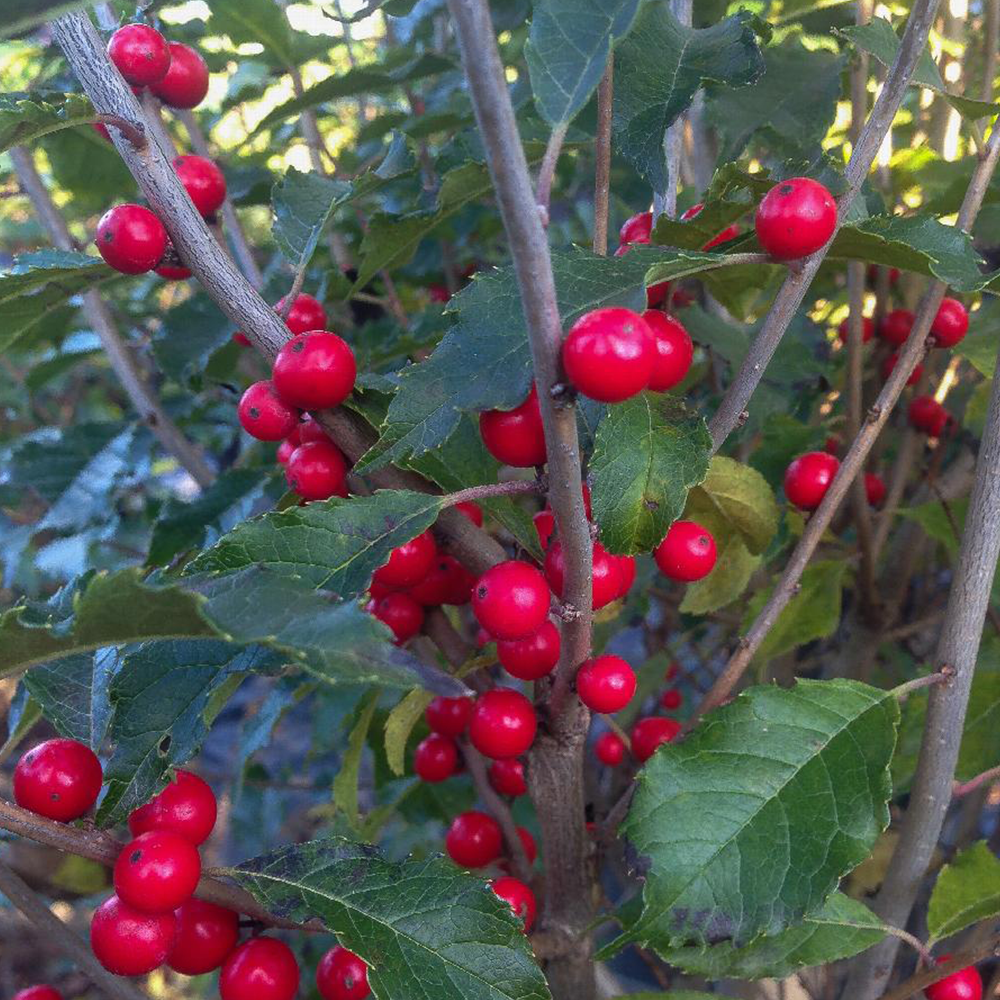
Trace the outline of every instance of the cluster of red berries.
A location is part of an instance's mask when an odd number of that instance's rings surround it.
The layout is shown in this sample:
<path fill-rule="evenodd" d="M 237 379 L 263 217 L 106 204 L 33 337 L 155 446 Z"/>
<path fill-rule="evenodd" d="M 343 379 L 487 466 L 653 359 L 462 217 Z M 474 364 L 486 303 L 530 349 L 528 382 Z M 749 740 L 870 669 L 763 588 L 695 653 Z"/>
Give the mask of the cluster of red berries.
<path fill-rule="evenodd" d="M 110 59 L 127 83 L 137 90 L 148 86 L 154 95 L 170 107 L 181 109 L 192 109 L 202 102 L 208 91 L 209 77 L 207 66 L 198 52 L 185 44 L 177 42 L 167 42 L 161 33 L 147 24 L 131 23 L 118 28 L 110 38 L 107 48 Z"/>

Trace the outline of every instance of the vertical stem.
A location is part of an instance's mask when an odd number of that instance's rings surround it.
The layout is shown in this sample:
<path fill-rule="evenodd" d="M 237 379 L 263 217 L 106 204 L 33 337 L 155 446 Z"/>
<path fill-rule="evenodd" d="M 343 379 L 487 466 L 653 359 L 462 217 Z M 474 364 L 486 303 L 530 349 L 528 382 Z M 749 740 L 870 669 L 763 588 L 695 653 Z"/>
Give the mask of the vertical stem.
<path fill-rule="evenodd" d="M 1000 45 L 1000 0 L 985 0 L 984 7 L 984 72 L 982 84 L 981 100 L 991 102 L 994 98 L 994 82 L 997 70 L 998 52 Z"/>
<path fill-rule="evenodd" d="M 595 171 L 594 221 L 593 252 L 603 256 L 608 252 L 609 203 L 611 156 L 612 149 L 611 136 L 614 77 L 614 55 L 613 50 L 609 53 L 606 69 L 598 89 L 597 100 L 597 127 L 595 147 L 596 166 Z"/>

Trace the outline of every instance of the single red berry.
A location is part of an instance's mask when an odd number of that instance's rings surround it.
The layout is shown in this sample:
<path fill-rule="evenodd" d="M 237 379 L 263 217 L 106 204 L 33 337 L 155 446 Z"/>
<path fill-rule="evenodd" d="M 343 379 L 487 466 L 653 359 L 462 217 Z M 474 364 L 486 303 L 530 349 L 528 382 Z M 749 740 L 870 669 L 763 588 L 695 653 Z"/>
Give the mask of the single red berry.
<path fill-rule="evenodd" d="M 170 42 L 169 47 L 171 60 L 166 75 L 158 82 L 152 85 L 151 89 L 158 98 L 170 107 L 180 109 L 191 109 L 201 103 L 208 91 L 209 81 L 208 68 L 200 54 L 190 46 L 177 42 Z"/>
<path fill-rule="evenodd" d="M 107 46 L 108 56 L 128 84 L 141 87 L 157 83 L 165 77 L 170 67 L 171 55 L 167 42 L 157 30 L 146 24 L 132 23 L 118 28 L 111 37 Z"/>
<path fill-rule="evenodd" d="M 183 155 L 174 158 L 173 165 L 176 172 L 199 214 L 206 217 L 213 216 L 221 207 L 225 200 L 227 189 L 224 175 L 215 162 L 210 159 L 195 155 Z"/>
<path fill-rule="evenodd" d="M 596 309 L 584 315 L 573 324 L 562 346 L 562 361 L 569 381 L 583 394 L 595 400 L 611 403 L 628 399 L 646 388 L 653 373 L 657 355 L 656 343 L 651 329 L 640 314 L 619 307 Z"/>
<path fill-rule="evenodd" d="M 453 698 L 437 696 L 431 702 L 425 711 L 425 717 L 428 725 L 432 731 L 445 736 L 458 737 L 465 732 L 474 707 L 473 699 L 465 697 Z"/>
<path fill-rule="evenodd" d="M 206 841 L 214 828 L 217 816 L 217 800 L 211 788 L 200 776 L 186 770 L 177 770 L 173 780 L 147 804 L 131 812 L 128 822 L 133 837 L 152 830 L 166 830 L 183 837 L 196 846 Z"/>
<path fill-rule="evenodd" d="M 621 598 L 627 595 L 635 581 L 636 575 L 636 561 L 634 557 L 628 556 L 615 556 L 618 565 L 621 581 L 620 590 L 617 597 Z"/>
<path fill-rule="evenodd" d="M 911 311 L 904 309 L 894 309 L 884 316 L 879 327 L 879 336 L 894 346 L 900 346 L 905 343 L 911 331 L 916 316 Z"/>
<path fill-rule="evenodd" d="M 868 343 L 874 335 L 874 320 L 870 317 L 865 316 L 862 322 L 862 343 Z M 845 319 L 838 327 L 838 336 L 841 342 L 846 344 L 849 336 L 849 320 Z"/>
<path fill-rule="evenodd" d="M 616 767 L 620 765 L 624 758 L 626 747 L 624 740 L 615 732 L 609 731 L 601 734 L 595 742 L 594 747 L 595 754 L 600 762 L 609 767 Z"/>
<path fill-rule="evenodd" d="M 660 745 L 670 742 L 677 736 L 681 729 L 681 725 L 676 720 L 654 716 L 638 720 L 631 731 L 630 738 L 633 755 L 641 762 L 645 762 L 655 751 Z"/>
<path fill-rule="evenodd" d="M 683 697 L 680 691 L 676 688 L 669 688 L 663 692 L 660 701 L 662 707 L 668 711 L 675 711 L 681 707 L 683 701 Z"/>
<path fill-rule="evenodd" d="M 494 566 L 481 575 L 473 588 L 472 607 L 478 622 L 496 638 L 506 640 L 523 638 L 538 630 L 548 617 L 550 597 L 545 578 L 539 570 L 524 561 L 510 560 Z"/>
<path fill-rule="evenodd" d="M 924 992 L 928 1000 L 981 1000 L 983 993 L 982 980 L 978 971 L 974 966 L 969 966 L 942 979 L 926 988 Z M 944 964 L 951 956 L 945 955 L 937 959 L 937 964 Z"/>
<path fill-rule="evenodd" d="M 158 265 L 167 248 L 167 233 L 160 219 L 150 209 L 134 204 L 122 204 L 108 210 L 98 222 L 95 242 L 102 257 L 109 266 L 125 274 L 136 274 L 148 272 Z"/>
<path fill-rule="evenodd" d="M 123 848 L 114 867 L 114 886 L 119 899 L 138 910 L 153 914 L 172 912 L 191 897 L 197 885 L 201 871 L 200 857 L 197 848 L 187 840 L 169 831 L 155 830 L 140 835 Z"/>
<path fill-rule="evenodd" d="M 316 972 L 316 985 L 323 1000 L 363 1000 L 370 995 L 370 988 L 368 984 L 368 966 L 359 956 L 345 948 L 338 945 L 326 952 L 318 964 Z"/>
<path fill-rule="evenodd" d="M 865 490 L 868 503 L 874 507 L 879 507 L 884 501 L 886 496 L 887 490 L 885 483 L 877 474 L 866 472 L 864 478 Z"/>
<path fill-rule="evenodd" d="M 438 783 L 452 776 L 459 768 L 459 758 L 457 746 L 451 738 L 432 733 L 418 744 L 414 758 L 414 771 L 421 780 L 430 783 Z"/>
<path fill-rule="evenodd" d="M 610 554 L 599 542 L 595 542 L 592 551 L 592 604 L 594 610 L 598 610 L 619 597 L 624 591 L 623 568 L 617 556 Z M 565 562 L 561 542 L 555 542 L 548 547 L 544 564 L 545 577 L 552 591 L 559 597 L 563 596 L 565 569 Z"/>
<path fill-rule="evenodd" d="M 934 339 L 933 346 L 943 348 L 951 347 L 960 342 L 966 335 L 969 325 L 969 316 L 965 307 L 959 300 L 946 296 L 942 301 L 931 327 L 930 332 Z"/>
<path fill-rule="evenodd" d="M 457 510 L 464 514 L 472 523 L 478 527 L 482 527 L 484 522 L 484 515 L 481 507 L 473 501 L 464 501 L 455 505 Z"/>
<path fill-rule="evenodd" d="M 233 911 L 197 898 L 191 898 L 176 910 L 177 929 L 176 938 L 167 958 L 167 963 L 171 969 L 185 975 L 201 975 L 219 968 L 237 945 L 239 933 L 239 915 Z"/>
<path fill-rule="evenodd" d="M 477 811 L 468 811 L 458 815 L 453 821 L 446 835 L 445 846 L 449 856 L 459 867 L 476 868 L 488 865 L 500 857 L 502 849 L 502 834 L 498 823 L 490 815 Z"/>
<path fill-rule="evenodd" d="M 689 335 L 681 323 L 659 311 L 649 310 L 642 315 L 653 334 L 656 347 L 654 365 L 648 388 L 654 391 L 665 391 L 679 384 L 685 377 L 690 369 L 693 357 L 693 344 Z"/>
<path fill-rule="evenodd" d="M 319 421 L 315 420 L 309 415 L 305 414 L 299 426 L 299 435 L 300 443 L 304 444 L 316 441 L 329 441 L 330 439 L 325 429 Z"/>
<path fill-rule="evenodd" d="M 814 510 L 820 505 L 840 467 L 839 459 L 825 452 L 809 452 L 793 460 L 786 469 L 784 480 L 785 494 L 790 503 L 802 510 Z"/>
<path fill-rule="evenodd" d="M 445 604 L 459 606 L 469 603 L 475 578 L 455 557 L 448 555 L 439 555 L 434 564 L 421 581 L 408 589 L 409 595 L 425 607 L 440 606 Z"/>
<path fill-rule="evenodd" d="M 632 216 L 623 224 L 620 230 L 620 243 L 624 245 L 635 243 L 645 244 L 650 241 L 653 224 L 653 216 L 651 211 L 645 211 Z"/>
<path fill-rule="evenodd" d="M 837 206 L 831 194 L 824 185 L 808 177 L 795 177 L 777 184 L 765 195 L 756 212 L 755 225 L 758 240 L 765 251 L 774 258 L 780 260 L 792 260 L 806 257 L 824 246 L 833 234 L 837 220 Z"/>
<path fill-rule="evenodd" d="M 374 572 L 373 580 L 387 587 L 394 588 L 404 588 L 419 584 L 433 567 L 437 558 L 437 547 L 431 532 L 426 530 L 414 538 L 392 550 L 386 563 Z"/>
<path fill-rule="evenodd" d="M 95 957 L 107 971 L 119 976 L 139 976 L 153 971 L 165 962 L 175 939 L 177 922 L 173 912 L 152 915 L 135 909 L 113 895 L 96 910 L 92 919 L 90 931 L 90 944 Z"/>
<path fill-rule="evenodd" d="M 702 249 L 706 251 L 735 238 L 740 234 L 740 227 L 736 224 L 732 224 L 723 230 L 703 245 Z M 697 203 L 683 213 L 681 217 L 681 221 L 690 221 L 699 215 L 703 209 L 703 203 Z"/>
<path fill-rule="evenodd" d="M 289 457 L 286 467 L 286 478 L 290 488 L 306 500 L 326 500 L 333 496 L 347 497 L 347 464 L 341 452 L 330 440 L 309 442 L 298 447 Z"/>
<path fill-rule="evenodd" d="M 277 441 L 284 439 L 299 426 L 299 411 L 289 405 L 278 395 L 270 381 L 258 381 L 250 386 L 241 397 L 238 407 L 238 416 L 243 429 L 258 440 Z"/>
<path fill-rule="evenodd" d="M 551 536 L 555 529 L 555 523 L 554 514 L 547 508 L 536 513 L 533 517 L 533 522 L 542 548 L 547 549 Z"/>
<path fill-rule="evenodd" d="M 887 381 L 895 367 L 899 358 L 899 352 L 897 351 L 885 357 L 881 365 L 881 373 L 883 380 Z M 918 363 L 907 380 L 906 385 L 911 386 L 917 384 L 921 377 L 923 372 L 923 365 Z"/>
<path fill-rule="evenodd" d="M 824 442 L 824 451 L 828 454 L 836 456 L 842 444 L 841 439 L 836 435 L 829 435 Z"/>
<path fill-rule="evenodd" d="M 424 621 L 424 612 L 422 606 L 405 592 L 391 592 L 379 600 L 371 602 L 369 609 L 374 616 L 388 626 L 394 635 L 395 645 L 401 645 L 420 632 Z"/>
<path fill-rule="evenodd" d="M 533 865 L 537 857 L 537 845 L 533 836 L 524 826 L 517 826 L 516 831 L 520 840 L 529 864 Z"/>
<path fill-rule="evenodd" d="M 537 727 L 537 719 L 534 706 L 524 695 L 514 689 L 499 687 L 486 692 L 477 699 L 468 727 L 469 738 L 474 747 L 486 757 L 497 759 L 520 756 L 528 750 L 534 741 Z"/>
<path fill-rule="evenodd" d="M 577 692 L 581 700 L 591 711 L 603 713 L 616 713 L 627 705 L 635 693 L 636 687 L 636 677 L 630 665 L 623 659 L 613 655 L 607 654 L 586 661 L 578 671 L 576 679 Z"/>
<path fill-rule="evenodd" d="M 185 280 L 191 277 L 193 273 L 187 268 L 182 266 L 162 265 L 154 269 L 156 274 L 166 280 Z"/>
<path fill-rule="evenodd" d="M 717 554 L 714 538 L 708 530 L 692 521 L 674 521 L 665 537 L 654 552 L 654 558 L 660 571 L 671 579 L 684 582 L 692 582 L 703 578 L 714 569 Z"/>
<path fill-rule="evenodd" d="M 286 466 L 292 454 L 299 446 L 299 442 L 286 438 L 279 445 L 276 451 L 276 459 L 281 466 Z"/>
<path fill-rule="evenodd" d="M 561 646 L 560 630 L 550 621 L 546 620 L 539 629 L 522 639 L 500 640 L 497 644 L 497 652 L 501 664 L 511 676 L 521 680 L 536 680 L 548 675 L 555 667 L 559 661 Z"/>
<path fill-rule="evenodd" d="M 299 988 L 300 972 L 293 952 L 282 942 L 273 938 L 261 936 L 251 939 L 240 946 L 230 955 L 223 966 L 219 981 L 219 992 L 222 1000 L 292 1000 Z"/>
<path fill-rule="evenodd" d="M 909 422 L 915 429 L 932 437 L 941 437 L 951 421 L 951 416 L 945 407 L 930 396 L 918 396 L 911 401 L 908 411 Z"/>
<path fill-rule="evenodd" d="M 326 328 L 327 320 L 326 312 L 321 302 L 314 297 L 305 293 L 300 293 L 294 301 L 285 322 L 292 334 L 296 335 L 313 331 L 321 331 Z M 279 312 L 283 309 L 288 296 L 281 298 L 275 305 L 275 310 Z"/>
<path fill-rule="evenodd" d="M 524 770 L 524 764 L 516 758 L 505 758 L 494 760 L 490 765 L 488 774 L 491 785 L 500 794 L 512 797 L 519 797 L 527 794 L 527 785 Z"/>
<path fill-rule="evenodd" d="M 536 913 L 536 900 L 533 892 L 525 883 L 511 876 L 505 876 L 495 880 L 491 884 L 492 891 L 500 898 L 507 902 L 514 914 L 523 921 L 523 929 L 525 933 L 529 932 L 534 924 Z"/>
<path fill-rule="evenodd" d="M 327 409 L 340 405 L 353 389 L 356 377 L 356 364 L 353 352 L 348 344 L 335 333 L 319 330 L 293 337 L 282 347 L 274 361 L 272 376 L 276 390 L 290 405 L 309 410 Z"/>
<path fill-rule="evenodd" d="M 481 413 L 479 419 L 480 434 L 487 449 L 500 463 L 515 467 L 531 467 L 545 464 L 546 458 L 546 446 L 536 387 L 532 385 L 531 391 L 523 403 L 511 410 L 492 410 Z"/>
<path fill-rule="evenodd" d="M 441 303 L 446 303 L 451 300 L 452 294 L 446 285 L 435 283 L 428 286 L 429 297 L 432 302 Z"/>
<path fill-rule="evenodd" d="M 232 334 L 232 341 L 243 347 L 247 347 L 251 346 L 251 342 L 247 336 L 241 332 L 237 331 Z"/>
<path fill-rule="evenodd" d="M 13 1000 L 64 1000 L 61 993 L 54 988 L 48 985 L 40 984 L 23 989 L 14 994 Z"/>
<path fill-rule="evenodd" d="M 76 741 L 63 738 L 54 738 L 42 743 L 25 753 L 18 762 L 13 779 L 14 796 L 18 805 L 36 814 L 61 822 L 67 822 L 77 819 L 89 811 L 96 801 L 102 785 L 103 775 L 99 760 L 90 748 Z"/>

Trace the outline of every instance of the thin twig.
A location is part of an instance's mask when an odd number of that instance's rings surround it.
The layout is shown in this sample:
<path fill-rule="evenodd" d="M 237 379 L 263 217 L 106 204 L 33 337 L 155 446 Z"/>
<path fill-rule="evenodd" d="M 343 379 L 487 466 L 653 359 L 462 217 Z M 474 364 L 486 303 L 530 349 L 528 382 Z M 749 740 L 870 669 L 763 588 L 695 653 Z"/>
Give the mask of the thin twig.
<path fill-rule="evenodd" d="M 93 120 L 94 122 L 113 127 L 121 131 L 124 137 L 138 150 L 144 149 L 148 141 L 145 129 L 141 124 L 132 122 L 120 116 L 112 114 L 97 114 Z"/>
<path fill-rule="evenodd" d="M 512 480 L 504 482 L 470 487 L 444 496 L 441 503 L 446 506 L 452 506 L 466 502 L 474 502 L 478 500 L 544 492 L 545 484 L 538 480 Z"/>
<path fill-rule="evenodd" d="M 1000 766 L 997 766 L 981 773 L 968 781 L 963 783 L 957 782 L 953 784 L 952 794 L 954 798 L 961 798 L 975 791 L 984 784 L 990 783 L 1000 780 Z"/>
<path fill-rule="evenodd" d="M 614 51 L 609 53 L 607 65 L 597 92 L 597 128 L 595 142 L 595 178 L 593 251 L 604 257 L 608 251 L 608 237 L 611 157 L 612 149 L 612 122 L 614 75 Z"/>
<path fill-rule="evenodd" d="M 568 121 L 556 125 L 552 131 L 539 169 L 535 199 L 544 225 L 548 225 L 551 190 L 559 158 L 568 128 Z"/>
<path fill-rule="evenodd" d="M 889 692 L 900 701 L 905 700 L 911 693 L 948 682 L 954 677 L 955 672 L 953 668 L 943 667 L 940 671 L 910 680 L 898 685 Z"/>

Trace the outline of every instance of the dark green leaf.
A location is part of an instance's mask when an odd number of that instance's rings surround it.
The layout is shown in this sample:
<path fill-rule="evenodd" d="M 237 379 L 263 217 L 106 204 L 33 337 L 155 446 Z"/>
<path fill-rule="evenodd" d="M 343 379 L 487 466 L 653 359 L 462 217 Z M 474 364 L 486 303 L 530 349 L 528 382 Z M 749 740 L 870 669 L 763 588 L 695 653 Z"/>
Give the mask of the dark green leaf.
<path fill-rule="evenodd" d="M 321 233 L 337 207 L 353 191 L 349 182 L 331 179 L 316 173 L 303 173 L 290 167 L 284 177 L 275 185 L 272 195 L 272 202 L 275 219 L 272 233 L 280 249 L 296 270 L 306 266 L 315 252 Z"/>
<path fill-rule="evenodd" d="M 6 14 L 0 28 L 0 37 L 11 37 L 63 14 L 79 8 L 90 6 L 89 0 L 18 0 L 18 5 Z M 15 9 L 17 17 L 12 16 Z"/>
<path fill-rule="evenodd" d="M 381 690 L 376 688 L 367 694 L 356 712 L 356 721 L 350 733 L 339 771 L 333 782 L 333 802 L 345 815 L 352 829 L 356 830 L 360 821 L 358 786 L 361 763 L 373 717 L 381 695 Z"/>
<path fill-rule="evenodd" d="M 93 121 L 95 112 L 88 98 L 79 94 L 40 93 L 31 95 L 25 94 L 0 94 L 0 153 L 14 146 L 27 144 L 42 136 L 59 130 Z"/>
<path fill-rule="evenodd" d="M 951 936 L 980 921 L 995 918 L 1000 912 L 1000 862 L 985 841 L 978 841 L 957 854 L 951 862 L 943 867 L 937 877 L 928 907 L 927 924 L 930 937 L 929 945 Z"/>
<path fill-rule="evenodd" d="M 26 674 L 24 684 L 41 707 L 45 716 L 55 727 L 62 736 L 80 741 L 97 751 L 103 741 L 111 715 L 109 686 L 118 666 L 118 654 L 114 651 L 103 650 L 97 653 L 80 653 L 37 666 Z"/>
<path fill-rule="evenodd" d="M 234 326 L 209 297 L 199 292 L 164 313 L 162 326 L 158 329 L 153 339 L 153 352 L 159 367 L 165 374 L 183 383 L 202 374 L 213 354 L 231 340 Z"/>
<path fill-rule="evenodd" d="M 261 44 L 282 66 L 289 67 L 297 65 L 292 45 L 292 35 L 287 18 L 281 6 L 269 0 L 213 0 L 208 27 L 212 32 L 228 36 L 235 45 L 250 43 Z"/>

